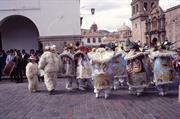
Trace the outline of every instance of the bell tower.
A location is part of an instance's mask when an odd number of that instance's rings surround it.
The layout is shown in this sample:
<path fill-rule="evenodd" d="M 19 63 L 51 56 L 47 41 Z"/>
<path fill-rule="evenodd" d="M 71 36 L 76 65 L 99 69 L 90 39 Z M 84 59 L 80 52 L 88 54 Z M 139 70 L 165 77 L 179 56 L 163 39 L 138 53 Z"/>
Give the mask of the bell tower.
<path fill-rule="evenodd" d="M 131 4 L 132 10 L 132 16 L 130 20 L 131 20 L 132 24 L 132 32 L 133 40 L 136 41 L 142 41 L 140 42 L 144 43 L 148 42 L 146 40 L 145 31 L 146 33 L 146 22 L 145 22 L 148 17 L 148 14 L 149 16 L 151 10 L 155 7 L 159 6 L 159 0 L 132 0 Z"/>

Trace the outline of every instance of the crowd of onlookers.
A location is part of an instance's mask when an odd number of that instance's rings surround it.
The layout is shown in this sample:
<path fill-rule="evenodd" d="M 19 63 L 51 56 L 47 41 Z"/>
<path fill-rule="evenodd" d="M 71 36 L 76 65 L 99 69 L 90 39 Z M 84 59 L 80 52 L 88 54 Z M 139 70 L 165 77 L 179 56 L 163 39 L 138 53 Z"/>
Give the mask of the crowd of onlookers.
<path fill-rule="evenodd" d="M 42 52 L 37 50 L 31 49 L 29 53 L 28 53 L 23 49 L 22 51 L 15 49 L 11 49 L 5 52 L 4 50 L 0 50 L 0 81 L 2 80 L 2 76 L 4 75 L 3 71 L 5 67 L 9 62 L 13 61 L 15 64 L 15 65 L 11 73 L 9 78 L 10 78 L 11 81 L 16 81 L 18 83 L 22 83 L 23 81 L 23 76 L 25 76 L 25 69 L 28 62 L 28 58 L 33 55 L 34 56 L 37 58 L 37 63 L 40 56 L 41 56 Z"/>

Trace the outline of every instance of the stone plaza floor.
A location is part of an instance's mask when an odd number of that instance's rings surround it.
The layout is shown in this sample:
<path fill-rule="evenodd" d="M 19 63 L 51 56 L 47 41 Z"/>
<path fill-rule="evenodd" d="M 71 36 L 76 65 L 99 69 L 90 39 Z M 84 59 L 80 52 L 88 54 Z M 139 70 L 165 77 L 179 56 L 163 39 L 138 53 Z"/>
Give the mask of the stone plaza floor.
<path fill-rule="evenodd" d="M 0 81 L 0 119 L 180 119 L 180 103 L 178 103 L 178 90 L 171 90 L 169 95 L 162 97 L 158 96 L 157 91 L 152 88 L 148 89 L 143 95 L 138 97 L 130 95 L 129 94 L 126 88 L 122 88 L 116 91 L 114 91 L 110 99 L 106 100 L 104 98 L 96 99 L 92 91 L 90 92 L 84 92 L 76 90 L 70 91 L 65 90 L 65 79 L 58 79 L 57 84 L 57 95 L 49 95 L 46 90 L 44 83 L 42 81 L 39 85 L 40 92 L 30 94 L 27 89 L 27 82 L 23 83 L 16 83 L 8 81 Z"/>

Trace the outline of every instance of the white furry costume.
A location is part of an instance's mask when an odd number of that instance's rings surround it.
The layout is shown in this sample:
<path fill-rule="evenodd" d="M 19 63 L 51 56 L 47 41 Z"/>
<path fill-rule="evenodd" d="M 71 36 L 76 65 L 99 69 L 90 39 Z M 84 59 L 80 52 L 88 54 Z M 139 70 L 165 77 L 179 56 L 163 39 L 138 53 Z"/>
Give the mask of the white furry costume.
<path fill-rule="evenodd" d="M 45 51 L 47 52 L 44 52 L 40 58 L 39 65 L 38 67 L 43 70 L 44 70 L 44 78 L 45 84 L 47 88 L 48 91 L 53 91 L 51 90 L 55 89 L 57 76 L 57 73 L 59 70 L 60 65 L 58 64 L 60 64 L 58 56 L 56 53 L 53 53 L 49 51 Z"/>
<path fill-rule="evenodd" d="M 29 85 L 28 83 L 28 88 L 30 92 L 33 92 L 37 91 L 38 85 L 38 75 L 37 77 L 38 73 L 38 67 L 37 63 L 35 63 L 29 62 L 26 67 L 26 74 L 28 81 Z"/>

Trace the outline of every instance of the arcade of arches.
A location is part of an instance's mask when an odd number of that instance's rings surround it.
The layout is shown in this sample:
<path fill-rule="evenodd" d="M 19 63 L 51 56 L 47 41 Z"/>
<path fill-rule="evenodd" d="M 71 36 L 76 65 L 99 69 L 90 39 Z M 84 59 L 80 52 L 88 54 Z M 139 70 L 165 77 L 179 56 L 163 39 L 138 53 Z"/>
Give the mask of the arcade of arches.
<path fill-rule="evenodd" d="M 0 48 L 5 50 L 14 49 L 18 49 L 20 50 L 25 49 L 26 51 L 30 51 L 28 50 L 33 49 L 38 50 L 40 47 L 41 46 L 39 42 L 39 33 L 37 28 L 35 24 L 29 19 L 23 16 L 18 15 L 14 15 L 5 18 L 1 21 L 0 22 Z"/>

